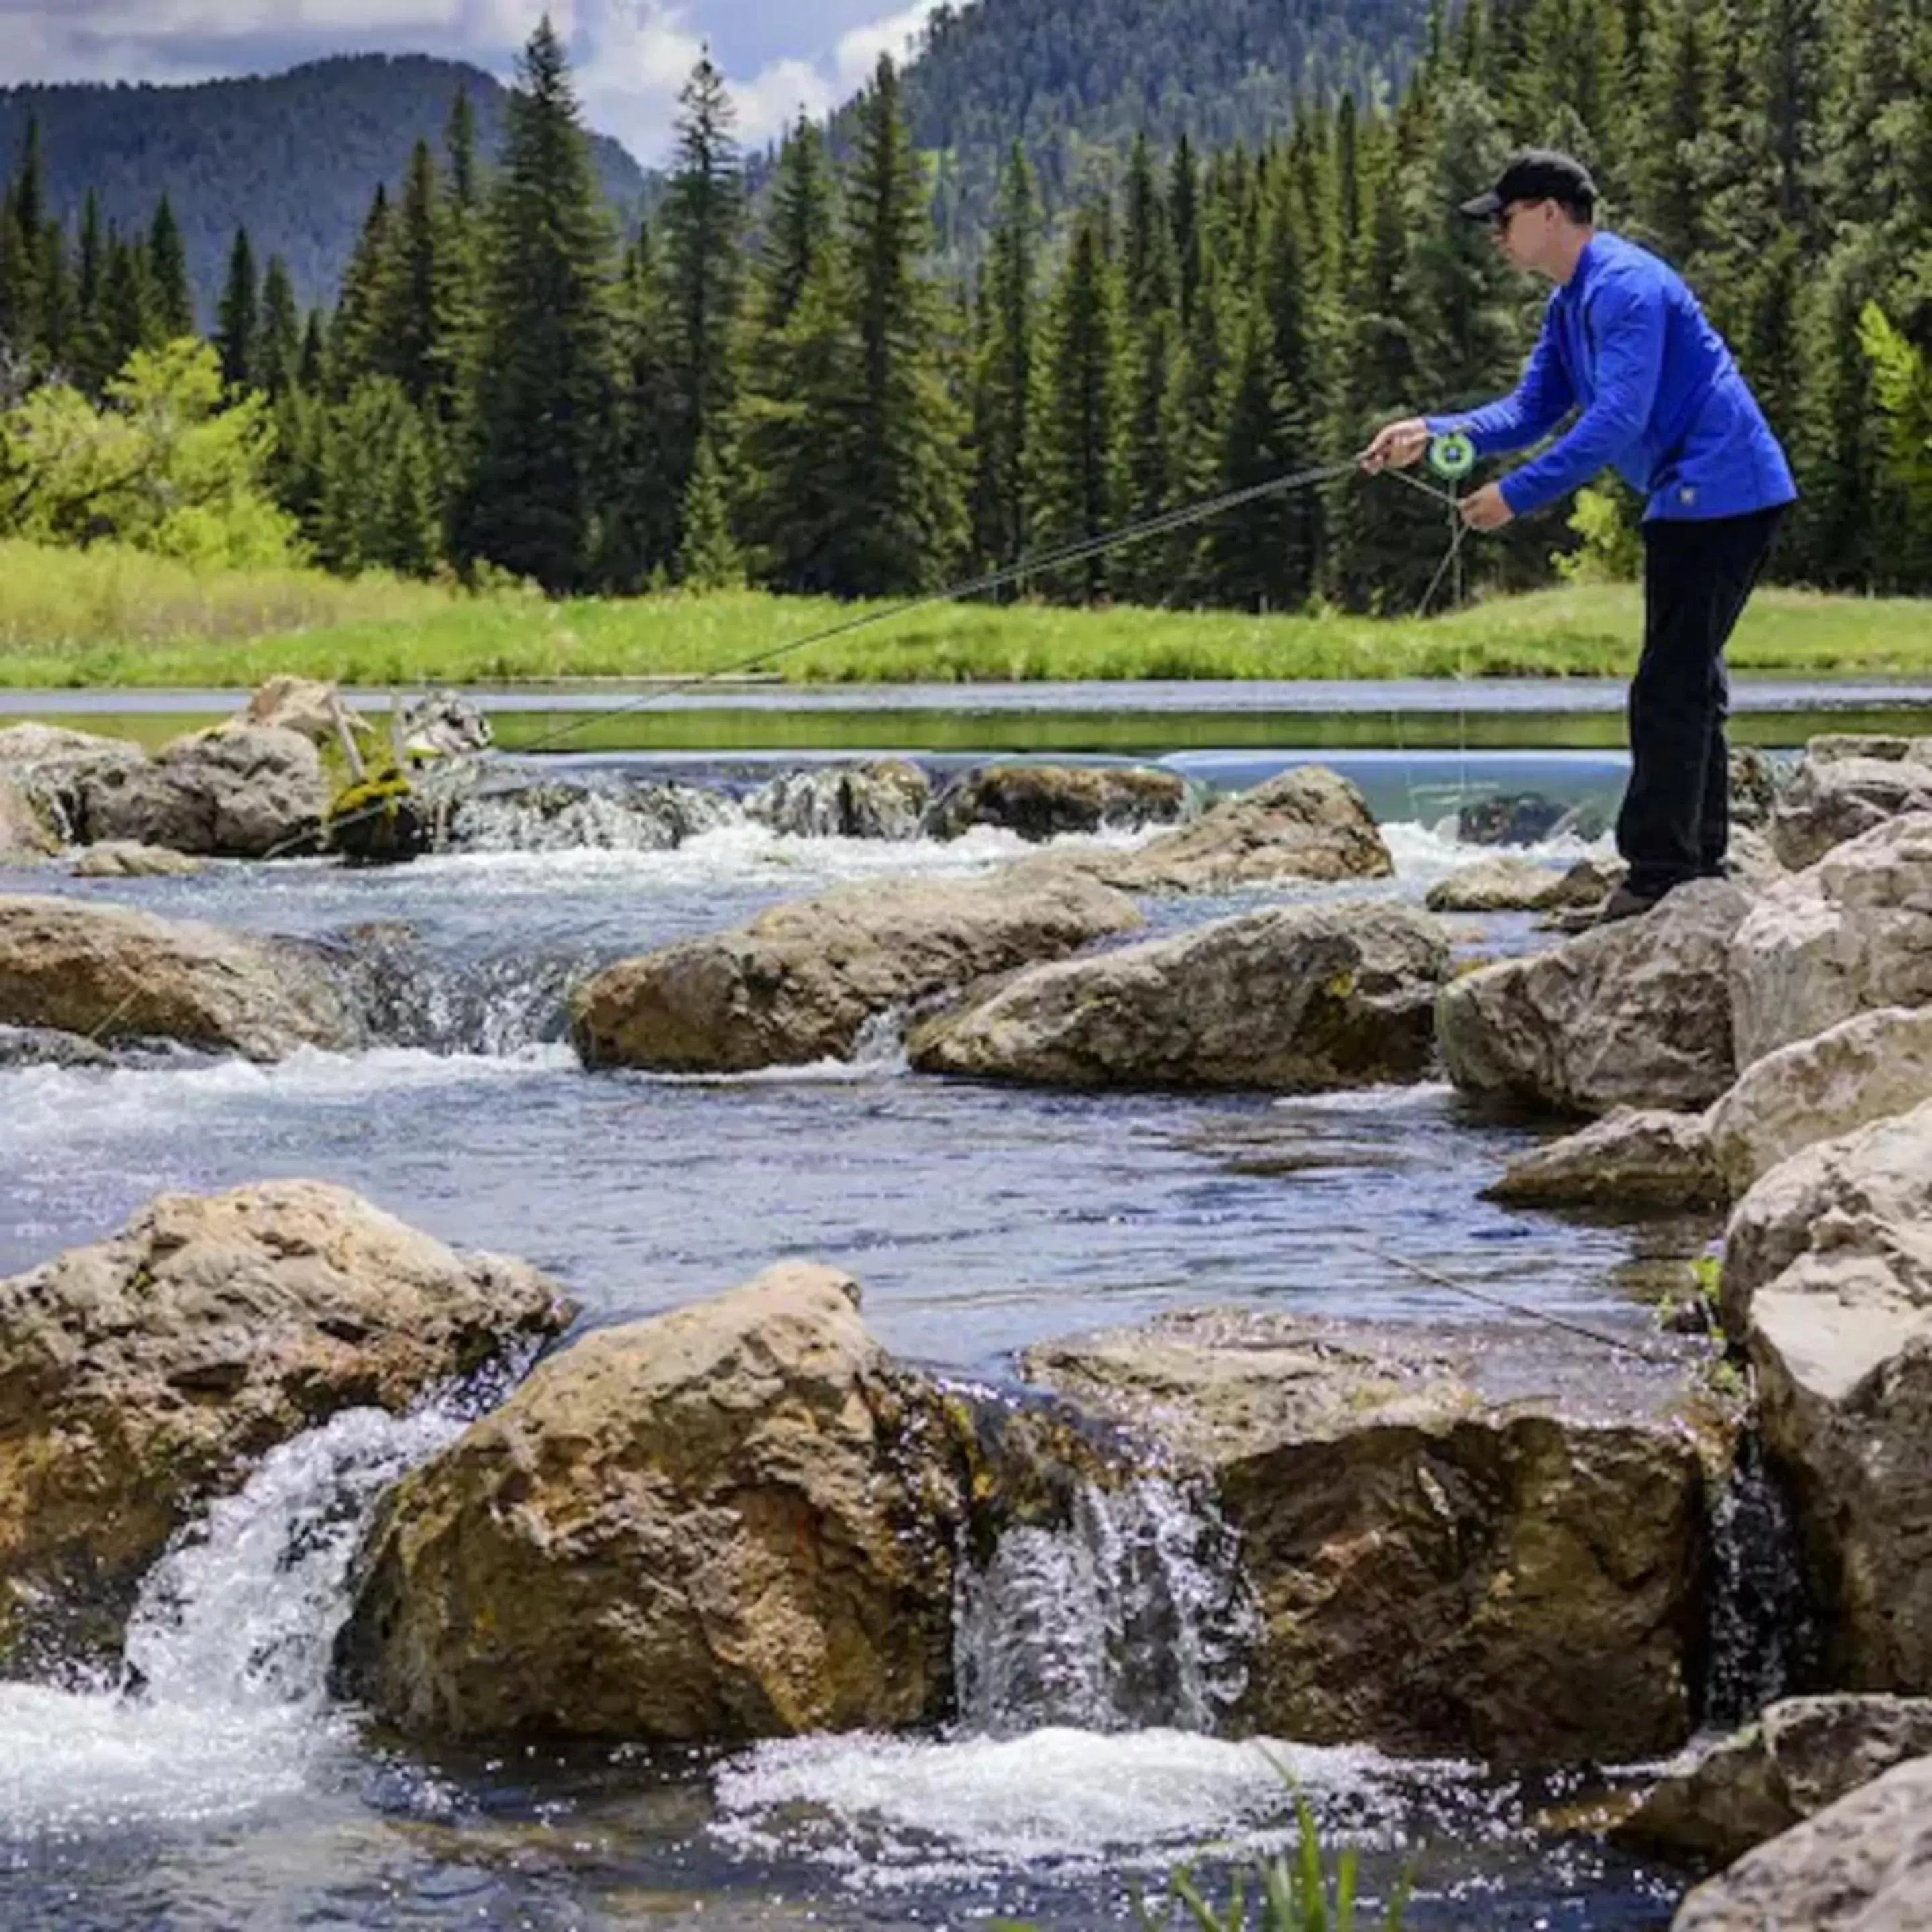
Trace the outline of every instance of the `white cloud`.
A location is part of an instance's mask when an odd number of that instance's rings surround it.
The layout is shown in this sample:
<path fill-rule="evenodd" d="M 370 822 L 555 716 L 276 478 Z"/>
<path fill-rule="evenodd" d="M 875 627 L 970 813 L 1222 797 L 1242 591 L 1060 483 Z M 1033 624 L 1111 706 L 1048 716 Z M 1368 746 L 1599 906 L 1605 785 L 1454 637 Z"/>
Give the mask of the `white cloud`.
<path fill-rule="evenodd" d="M 914 0 L 914 3 L 872 22 L 848 30 L 840 37 L 832 55 L 832 68 L 842 100 L 869 80 L 882 54 L 890 55 L 896 62 L 903 65 L 916 38 L 937 9 L 940 0 Z"/>

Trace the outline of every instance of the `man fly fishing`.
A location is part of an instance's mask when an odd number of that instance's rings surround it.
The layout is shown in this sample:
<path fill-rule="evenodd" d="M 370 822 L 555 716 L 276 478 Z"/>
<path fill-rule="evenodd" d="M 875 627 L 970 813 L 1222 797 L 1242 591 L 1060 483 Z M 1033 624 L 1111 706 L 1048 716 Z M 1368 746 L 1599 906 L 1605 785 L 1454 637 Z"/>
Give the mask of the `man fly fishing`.
<path fill-rule="evenodd" d="M 1600 923 L 1641 914 L 1687 879 L 1723 874 L 1729 837 L 1728 689 L 1722 654 L 1796 490 L 1784 453 L 1726 346 L 1681 278 L 1658 256 L 1595 225 L 1596 188 L 1582 164 L 1560 152 L 1532 149 L 1516 156 L 1491 190 L 1461 205 L 1464 216 L 1486 222 L 1509 262 L 1555 282 L 1539 337 L 1514 394 L 1466 413 L 1407 418 L 1383 428 L 1360 459 L 1367 471 L 1414 464 L 1438 437 L 1461 431 L 1484 456 L 1537 443 L 1577 410 L 1568 432 L 1535 459 L 1469 496 L 1460 508 L 1471 530 L 1492 532 L 1573 490 L 1610 464 L 1644 496 L 1645 633 L 1628 703 L 1632 770 L 1616 830 L 1630 873 L 1597 915 Z"/>

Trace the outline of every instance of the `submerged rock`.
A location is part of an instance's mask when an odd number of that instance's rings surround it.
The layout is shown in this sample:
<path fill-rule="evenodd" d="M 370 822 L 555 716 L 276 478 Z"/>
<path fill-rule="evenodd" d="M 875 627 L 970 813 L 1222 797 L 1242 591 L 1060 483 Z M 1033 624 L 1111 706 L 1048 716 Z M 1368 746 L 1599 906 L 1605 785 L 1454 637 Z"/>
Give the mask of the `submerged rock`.
<path fill-rule="evenodd" d="M 1538 793 L 1499 796 L 1468 802 L 1460 806 L 1457 818 L 1457 837 L 1463 843 L 1488 846 L 1529 845 L 1553 835 L 1572 814 L 1573 808 Z"/>
<path fill-rule="evenodd" d="M 1017 764 L 982 767 L 952 782 L 927 813 L 926 828 L 932 837 L 951 840 L 978 825 L 1005 828 L 1035 842 L 1064 836 L 1172 823 L 1185 814 L 1187 788 L 1179 775 L 1156 770 Z"/>
<path fill-rule="evenodd" d="M 1130 900 L 1090 879 L 1067 871 L 1016 868 L 981 880 L 914 879 L 843 886 L 817 898 L 778 906 L 725 933 L 677 943 L 609 968 L 578 991 L 572 1004 L 572 1035 L 585 1065 L 724 1072 L 850 1055 L 868 1020 L 1000 971 L 1069 952 L 1094 940 L 1131 932 L 1144 922 Z"/>
<path fill-rule="evenodd" d="M 0 1024 L 0 1066 L 48 1065 L 66 1067 L 107 1067 L 116 1064 L 112 1055 L 92 1040 L 79 1034 L 50 1028 Z"/>
<path fill-rule="evenodd" d="M 338 1654 L 346 1689 L 413 1737 L 446 1740 L 536 1735 L 705 1742 L 926 1722 L 946 1714 L 952 1694 L 951 1608 L 955 1534 L 965 1504 L 940 1400 L 932 1386 L 893 1365 L 863 1326 L 856 1282 L 830 1269 L 790 1263 L 708 1303 L 589 1336 L 539 1367 L 510 1400 L 399 1486 L 374 1534 L 365 1579 Z"/>
<path fill-rule="evenodd" d="M 1563 1113 L 1598 1114 L 1620 1106 L 1686 1111 L 1703 1108 L 1729 1088 L 1736 1076 L 1727 950 L 1750 902 L 1727 881 L 1697 880 L 1676 890 L 1648 914 L 1592 930 L 1546 953 L 1502 962 L 1455 980 L 1438 1000 L 1437 1030 L 1451 1079 L 1468 1092 Z"/>
<path fill-rule="evenodd" d="M 1720 1208 L 1729 1196 L 1714 1156 L 1707 1118 L 1700 1114 L 1619 1108 L 1586 1128 L 1537 1149 L 1511 1162 L 1501 1178 L 1484 1191 L 1484 1198 L 1508 1204 L 1557 1207 L 1574 1206 L 1636 1212 L 1672 1211 Z"/>
<path fill-rule="evenodd" d="M 486 1256 L 460 1256 L 338 1187 L 292 1180 L 245 1188 L 211 1198 L 164 1195 L 135 1215 L 118 1234 L 0 1283 L 0 1664 L 15 1668 L 111 1654 L 139 1580 L 172 1535 L 210 1498 L 237 1487 L 264 1452 L 346 1408 L 374 1405 L 399 1413 L 451 1382 L 518 1360 L 566 1324 L 572 1311 L 553 1283 L 523 1264 Z"/>
<path fill-rule="evenodd" d="M 1678 1378 L 1549 1330 L 1373 1329 L 1242 1311 L 1206 1310 L 1028 1351 L 1025 1372 L 1059 1394 L 1153 1433 L 1216 1483 L 1263 1621 L 1241 1717 L 1262 1733 L 1320 1742 L 1366 1742 L 1394 1751 L 1473 1754 L 1508 1765 L 1629 1760 L 1676 1747 L 1690 1731 L 1701 1628 L 1702 1472 L 1688 1432 L 1672 1419 Z"/>
<path fill-rule="evenodd" d="M 1804 1148 L 1932 1101 L 1932 1010 L 1894 1006 L 1859 1014 L 1817 1035 L 1775 1049 L 1746 1066 L 1734 1087 L 1713 1106 L 1710 1118 L 1712 1150 L 1732 1193 L 1740 1196 L 1765 1173 Z"/>
<path fill-rule="evenodd" d="M 205 870 L 205 862 L 197 857 L 167 848 L 120 841 L 109 841 L 83 848 L 69 868 L 74 877 L 90 878 L 108 878 L 193 876 Z"/>
<path fill-rule="evenodd" d="M 1612 1834 L 1623 1841 L 1720 1864 L 1730 1863 L 1904 1762 L 1932 1753 L 1932 1699 L 1828 1694 L 1784 1700 L 1767 1708 L 1759 1720 L 1716 1744 L 1694 1748 L 1672 1766 Z"/>
<path fill-rule="evenodd" d="M 744 803 L 747 817 L 783 835 L 800 837 L 838 837 L 906 841 L 917 836 L 931 796 L 931 784 L 922 769 L 904 759 L 885 759 L 854 766 L 822 767 L 783 773 L 752 792 Z"/>
<path fill-rule="evenodd" d="M 1881 1007 L 1932 1004 L 1932 811 L 1888 821 L 1836 848 L 1809 869 L 1774 886 L 1760 898 L 1731 943 L 1730 965 L 1738 1064 L 1744 1067 L 1782 1046 L 1822 1034 L 1858 1012 Z"/>
<path fill-rule="evenodd" d="M 1394 863 L 1358 788 L 1322 766 L 1301 766 L 1287 772 L 1247 792 L 1216 802 L 1189 825 L 1157 836 L 1134 852 L 1086 854 L 1072 862 L 1110 884 L 1133 892 L 1226 892 L 1299 880 L 1326 882 L 1389 876 Z"/>
<path fill-rule="evenodd" d="M 229 723 L 176 740 L 151 762 L 90 770 L 76 787 L 79 832 L 86 842 L 124 841 L 196 854 L 255 858 L 314 850 L 328 798 L 316 746 L 300 733 L 275 726 Z"/>
<path fill-rule="evenodd" d="M 1433 1059 L 1433 997 L 1450 970 L 1448 943 L 1434 922 L 1403 907 L 1298 905 L 1247 914 L 1169 938 L 1032 969 L 918 1029 L 908 1043 L 912 1062 L 920 1070 L 1054 1084 L 1251 1088 L 1307 1091 L 1422 1078 Z"/>
<path fill-rule="evenodd" d="M 1916 1692 L 1932 1688 L 1932 1102 L 1844 1137 L 1810 1147 L 1765 1174 L 1740 1202 L 1730 1222 L 1721 1286 L 1726 1328 L 1745 1339 L 1756 1375 L 1764 1448 L 1790 1494 L 1824 1636 L 1828 1681 L 1850 1689 Z"/>
<path fill-rule="evenodd" d="M 232 934 L 196 922 L 164 920 L 141 911 L 48 897 L 0 897 L 0 1023 L 58 1029 L 104 1042 L 159 1038 L 267 1061 L 280 1058 L 304 1045 L 344 1050 L 358 1043 L 360 1030 L 355 1013 L 334 976 L 313 948 Z"/>
<path fill-rule="evenodd" d="M 506 852 L 595 849 L 650 851 L 672 850 L 693 837 L 729 823 L 737 815 L 733 803 L 715 793 L 667 781 L 598 785 L 548 780 L 532 783 L 518 782 L 478 790 L 455 802 L 450 812 L 449 843 L 458 850 Z"/>
<path fill-rule="evenodd" d="M 1932 1924 L 1932 1756 L 1900 1764 L 1753 1852 L 1690 1894 L 1672 1921 L 1672 1932 L 1893 1932 Z"/>

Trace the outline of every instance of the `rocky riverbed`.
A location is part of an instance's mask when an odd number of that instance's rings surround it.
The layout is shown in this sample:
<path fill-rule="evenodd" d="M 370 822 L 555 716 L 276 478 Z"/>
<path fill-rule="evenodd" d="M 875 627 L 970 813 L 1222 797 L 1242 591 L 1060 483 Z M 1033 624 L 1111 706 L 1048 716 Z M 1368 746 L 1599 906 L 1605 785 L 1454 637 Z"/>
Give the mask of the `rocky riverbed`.
<path fill-rule="evenodd" d="M 1700 1869 L 1746 1854 L 1684 1908 L 1684 1924 L 1744 1924 L 1780 1888 L 1911 1922 L 1911 1811 L 1932 1656 L 1922 1584 L 1925 1204 L 1932 1102 L 1918 1040 L 1930 820 L 1915 812 L 1922 746 L 1825 743 L 1780 788 L 1741 775 L 1761 839 L 1750 879 L 1688 890 L 1640 922 L 1574 937 L 1538 928 L 1597 886 L 1564 842 L 1499 866 L 1427 827 L 1375 824 L 1348 784 L 1304 767 L 1228 800 L 1091 767 L 943 777 L 893 761 L 706 788 L 662 778 L 469 776 L 448 795 L 445 853 L 392 872 L 259 857 L 327 816 L 280 800 L 317 736 L 289 692 L 196 748 L 147 762 L 70 738 L 0 735 L 0 1810 L 10 1923 L 211 1922 L 605 1925 L 651 1912 L 871 1923 L 1019 1912 L 1058 1925 L 1112 1923 L 1130 1882 L 1207 1839 L 1258 1850 L 1290 1823 L 1269 1739 L 1383 1892 L 1414 1864 L 1416 1925 L 1662 1925 Z M 1630 1820 L 1658 1760 L 1741 1720 L 1760 1728 L 1681 1766 Z M 120 855 L 159 826 L 200 870 Z M 1829 1721 L 1777 1699 L 1832 1694 Z"/>

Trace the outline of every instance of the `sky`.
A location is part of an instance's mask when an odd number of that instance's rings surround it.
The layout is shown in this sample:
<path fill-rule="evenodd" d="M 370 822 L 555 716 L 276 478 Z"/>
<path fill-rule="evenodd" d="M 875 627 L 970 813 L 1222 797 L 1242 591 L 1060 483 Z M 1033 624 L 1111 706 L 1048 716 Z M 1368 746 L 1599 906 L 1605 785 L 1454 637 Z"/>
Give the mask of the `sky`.
<path fill-rule="evenodd" d="M 738 134 L 748 147 L 762 146 L 802 110 L 819 115 L 856 92 L 884 51 L 899 57 L 937 0 L 548 0 L 554 22 L 568 41 L 587 120 L 596 130 L 616 136 L 647 166 L 664 160 L 677 91 L 706 45 L 726 76 L 739 113 Z M 32 81 L 113 80 L 178 82 L 277 71 L 320 56 L 352 52 L 422 52 L 469 60 L 509 79 L 514 54 L 544 10 L 544 0 L 0 0 L 0 86 Z"/>

